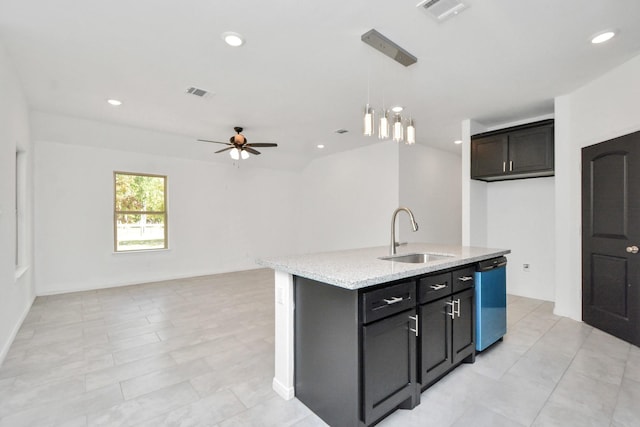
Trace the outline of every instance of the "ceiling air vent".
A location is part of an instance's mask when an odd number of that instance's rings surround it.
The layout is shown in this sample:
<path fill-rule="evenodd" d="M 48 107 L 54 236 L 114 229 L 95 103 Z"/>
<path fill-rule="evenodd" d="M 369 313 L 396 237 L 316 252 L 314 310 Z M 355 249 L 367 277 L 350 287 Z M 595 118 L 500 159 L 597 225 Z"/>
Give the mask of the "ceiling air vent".
<path fill-rule="evenodd" d="M 458 14 L 466 8 L 466 5 L 457 0 L 423 0 L 415 6 L 426 12 L 440 22 Z"/>
<path fill-rule="evenodd" d="M 190 87 L 186 89 L 186 93 L 189 94 L 200 97 L 204 97 L 208 95 L 210 93 L 206 90 L 194 87 Z"/>

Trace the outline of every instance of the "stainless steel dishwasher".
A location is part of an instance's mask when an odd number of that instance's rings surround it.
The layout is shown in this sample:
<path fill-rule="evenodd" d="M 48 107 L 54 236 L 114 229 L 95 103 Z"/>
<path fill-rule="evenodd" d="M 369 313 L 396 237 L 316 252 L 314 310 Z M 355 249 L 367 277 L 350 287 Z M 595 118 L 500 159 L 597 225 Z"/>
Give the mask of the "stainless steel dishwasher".
<path fill-rule="evenodd" d="M 476 321 L 476 351 L 482 351 L 503 337 L 506 333 L 507 322 L 506 315 L 506 268 L 507 260 L 505 256 L 484 261 L 479 262 L 476 270 L 475 277 Z"/>

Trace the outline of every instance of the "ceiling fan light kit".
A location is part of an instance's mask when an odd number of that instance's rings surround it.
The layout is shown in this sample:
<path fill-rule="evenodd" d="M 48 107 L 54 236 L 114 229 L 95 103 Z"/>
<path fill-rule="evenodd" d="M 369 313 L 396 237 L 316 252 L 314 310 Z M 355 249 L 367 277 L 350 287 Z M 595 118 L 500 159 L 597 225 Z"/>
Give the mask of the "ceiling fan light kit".
<path fill-rule="evenodd" d="M 230 156 L 233 160 L 238 160 L 240 159 L 245 160 L 249 158 L 251 154 L 257 155 L 262 154 L 254 148 L 257 147 L 276 147 L 279 145 L 275 143 L 249 143 L 246 137 L 242 134 L 243 128 L 241 127 L 233 127 L 237 134 L 229 138 L 229 142 L 223 142 L 210 140 L 198 139 L 198 141 L 222 144 L 229 146 L 215 152 L 216 154 L 228 151 Z"/>

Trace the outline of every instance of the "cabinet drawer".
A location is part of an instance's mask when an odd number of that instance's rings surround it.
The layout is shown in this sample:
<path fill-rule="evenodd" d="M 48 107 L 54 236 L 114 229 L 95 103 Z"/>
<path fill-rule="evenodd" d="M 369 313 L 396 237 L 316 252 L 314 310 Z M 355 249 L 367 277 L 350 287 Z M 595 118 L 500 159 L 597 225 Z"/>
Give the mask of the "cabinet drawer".
<path fill-rule="evenodd" d="M 419 299 L 420 303 L 429 302 L 448 295 L 452 293 L 451 272 L 437 275 L 425 277 L 419 280 Z"/>
<path fill-rule="evenodd" d="M 363 293 L 362 299 L 363 323 L 368 323 L 411 308 L 416 305 L 415 290 L 415 281 L 409 281 L 389 286 L 384 288 Z"/>
<path fill-rule="evenodd" d="M 456 292 L 474 287 L 475 277 L 475 267 L 469 267 L 459 270 L 453 271 L 452 276 L 453 292 Z"/>

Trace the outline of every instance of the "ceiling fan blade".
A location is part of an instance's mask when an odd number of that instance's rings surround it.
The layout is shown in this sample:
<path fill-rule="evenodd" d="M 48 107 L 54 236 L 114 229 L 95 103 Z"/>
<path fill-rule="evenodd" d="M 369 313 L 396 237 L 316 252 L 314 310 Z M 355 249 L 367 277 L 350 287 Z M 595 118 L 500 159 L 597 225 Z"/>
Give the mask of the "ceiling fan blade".
<path fill-rule="evenodd" d="M 217 151 L 216 150 L 215 154 L 227 151 L 232 149 L 236 147 L 231 146 Z"/>
<path fill-rule="evenodd" d="M 253 149 L 252 148 L 245 145 L 244 147 L 243 145 L 243 150 L 244 150 L 252 154 L 257 155 L 262 154 L 258 151 Z"/>
<path fill-rule="evenodd" d="M 196 141 L 206 142 L 222 144 L 230 145 L 230 143 L 228 142 L 213 141 L 209 140 L 199 139 Z"/>
<path fill-rule="evenodd" d="M 244 145 L 246 146 L 257 147 L 276 147 L 279 145 L 275 143 L 248 143 Z"/>

